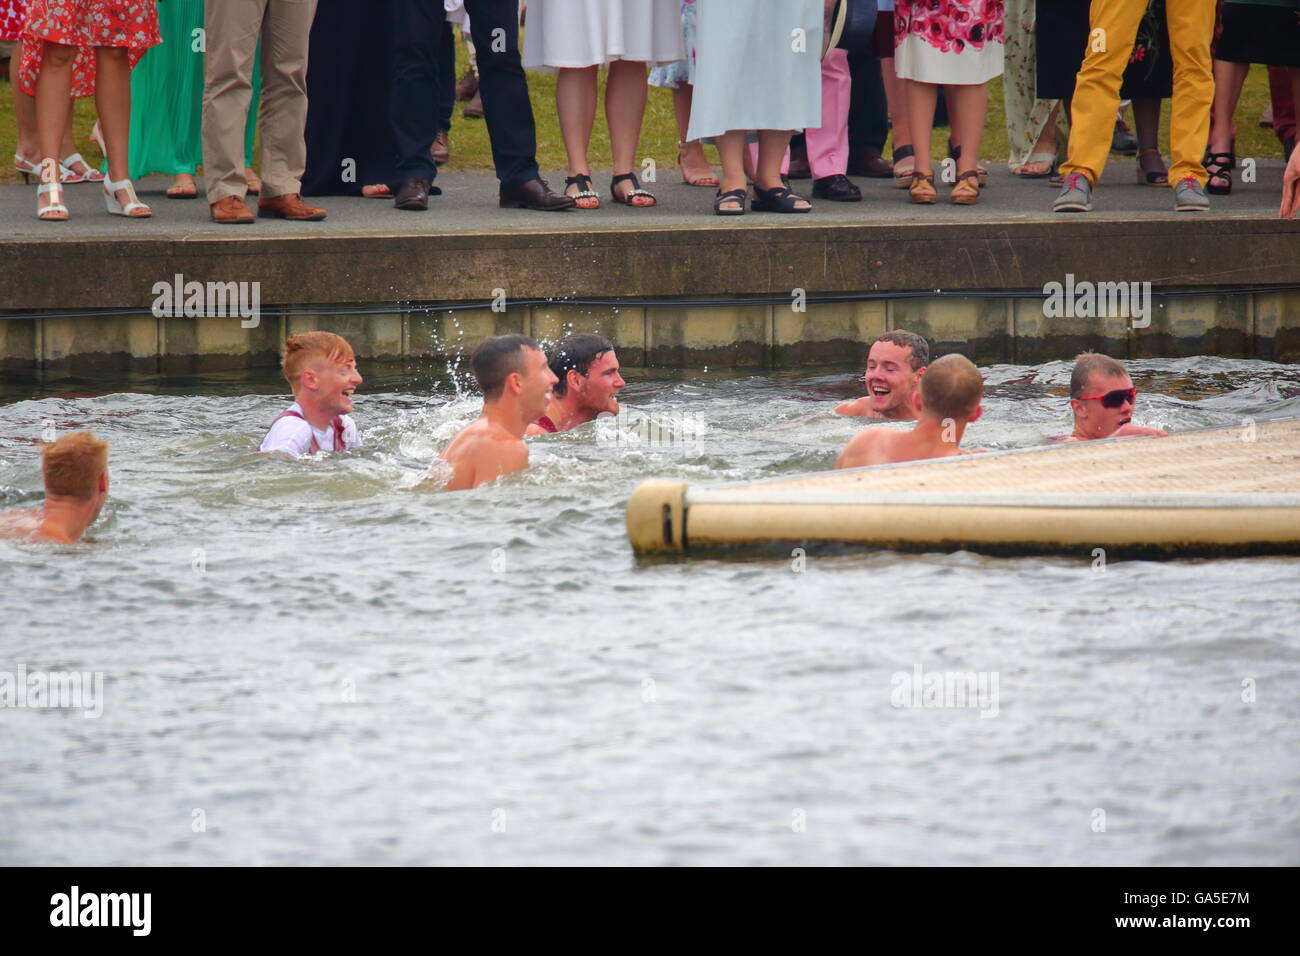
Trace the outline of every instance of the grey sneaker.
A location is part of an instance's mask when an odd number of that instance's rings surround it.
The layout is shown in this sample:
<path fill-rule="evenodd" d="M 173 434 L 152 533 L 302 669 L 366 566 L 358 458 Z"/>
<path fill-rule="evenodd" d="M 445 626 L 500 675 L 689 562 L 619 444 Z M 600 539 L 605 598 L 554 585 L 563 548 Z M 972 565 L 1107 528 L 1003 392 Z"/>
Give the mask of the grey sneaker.
<path fill-rule="evenodd" d="M 1178 182 L 1175 188 L 1175 211 L 1182 212 L 1186 211 L 1190 212 L 1209 211 L 1210 205 L 1205 190 L 1195 178 L 1188 176 Z"/>
<path fill-rule="evenodd" d="M 1054 202 L 1053 211 L 1058 212 L 1086 212 L 1091 210 L 1092 206 L 1091 198 L 1092 192 L 1092 187 L 1086 176 L 1080 173 L 1071 173 L 1065 180 L 1060 193 Z"/>

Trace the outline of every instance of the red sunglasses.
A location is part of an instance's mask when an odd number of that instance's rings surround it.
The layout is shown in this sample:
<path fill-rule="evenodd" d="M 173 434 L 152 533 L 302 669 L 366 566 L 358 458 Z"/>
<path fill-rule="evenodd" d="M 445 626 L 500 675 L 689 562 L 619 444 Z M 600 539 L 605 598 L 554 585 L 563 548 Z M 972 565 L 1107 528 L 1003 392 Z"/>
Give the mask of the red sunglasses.
<path fill-rule="evenodd" d="M 1100 399 L 1104 408 L 1111 409 L 1120 408 L 1126 400 L 1131 404 L 1135 403 L 1137 392 L 1135 386 L 1125 389 L 1116 389 L 1102 395 L 1082 396 L 1078 400 L 1083 401 Z"/>

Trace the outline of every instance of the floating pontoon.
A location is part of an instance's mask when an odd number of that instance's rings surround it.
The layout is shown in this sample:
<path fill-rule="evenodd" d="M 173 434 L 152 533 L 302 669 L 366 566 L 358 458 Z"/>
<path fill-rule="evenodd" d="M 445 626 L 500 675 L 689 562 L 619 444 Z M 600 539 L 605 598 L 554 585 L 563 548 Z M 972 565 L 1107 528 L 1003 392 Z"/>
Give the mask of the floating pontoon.
<path fill-rule="evenodd" d="M 637 553 L 716 554 L 720 549 L 836 545 L 909 550 L 1087 554 L 1099 547 L 1109 555 L 1164 556 L 1300 553 L 1300 418 L 1180 433 L 1166 438 L 1122 438 L 825 472 L 753 483 L 697 487 L 659 480 L 646 481 L 634 491 L 627 504 L 628 537 Z"/>

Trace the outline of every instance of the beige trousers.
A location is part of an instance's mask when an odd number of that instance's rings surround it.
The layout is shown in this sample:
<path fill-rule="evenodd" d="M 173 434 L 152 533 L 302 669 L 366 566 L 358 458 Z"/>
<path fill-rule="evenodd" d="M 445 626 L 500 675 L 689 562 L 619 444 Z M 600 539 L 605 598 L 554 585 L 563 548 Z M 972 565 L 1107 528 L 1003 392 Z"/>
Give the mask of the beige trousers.
<path fill-rule="evenodd" d="M 246 190 L 244 171 L 244 131 L 251 98 L 251 78 L 259 37 L 261 41 L 262 88 L 260 114 L 262 198 L 300 192 L 306 159 L 305 128 L 307 112 L 306 80 L 309 36 L 318 0 L 207 0 L 205 7 L 206 60 L 202 118 L 204 176 L 208 203 L 215 203 L 230 196 L 244 197 Z"/>

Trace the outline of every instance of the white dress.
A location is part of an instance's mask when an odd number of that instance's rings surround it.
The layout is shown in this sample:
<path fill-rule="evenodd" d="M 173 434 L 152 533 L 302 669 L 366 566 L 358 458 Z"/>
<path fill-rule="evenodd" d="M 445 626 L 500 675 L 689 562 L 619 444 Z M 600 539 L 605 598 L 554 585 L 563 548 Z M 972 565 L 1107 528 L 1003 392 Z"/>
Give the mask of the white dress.
<path fill-rule="evenodd" d="M 696 0 L 697 14 L 695 83 L 687 139 L 711 138 L 731 130 L 788 130 L 821 127 L 821 52 L 824 10 L 823 0 Z"/>
<path fill-rule="evenodd" d="M 685 59 L 679 0 L 530 0 L 522 53 L 523 67 L 538 72 L 554 72 L 560 68 L 582 68 L 622 59 L 656 65 Z"/>

